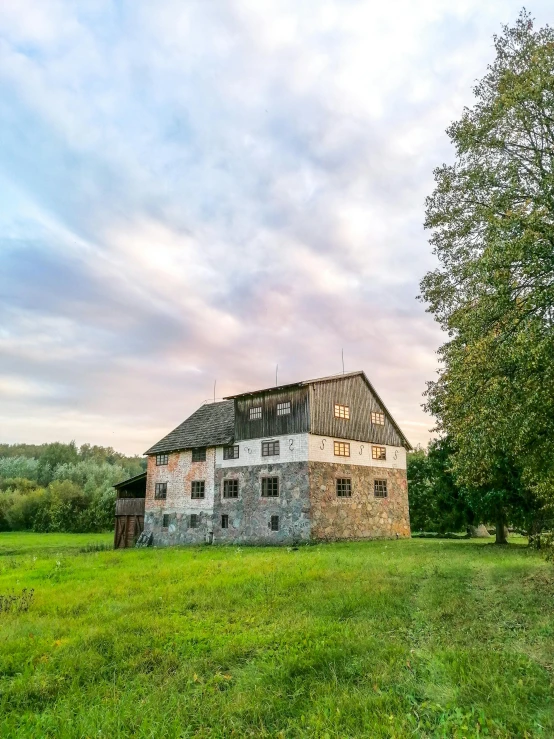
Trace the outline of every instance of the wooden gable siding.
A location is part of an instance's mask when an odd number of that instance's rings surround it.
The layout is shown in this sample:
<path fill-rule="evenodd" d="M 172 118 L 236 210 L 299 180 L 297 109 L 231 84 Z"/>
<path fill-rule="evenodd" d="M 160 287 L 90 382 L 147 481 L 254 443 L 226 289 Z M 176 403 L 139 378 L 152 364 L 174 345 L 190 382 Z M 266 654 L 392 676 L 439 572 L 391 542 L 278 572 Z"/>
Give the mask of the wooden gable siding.
<path fill-rule="evenodd" d="M 309 392 L 307 387 L 302 387 L 273 391 L 265 391 L 249 397 L 235 398 L 235 442 L 254 438 L 265 438 L 289 434 L 306 433 L 309 429 Z M 277 416 L 277 403 L 291 401 L 291 411 L 289 415 Z M 249 413 L 252 407 L 262 407 L 262 416 L 260 420 L 250 420 Z"/>
<path fill-rule="evenodd" d="M 311 410 L 310 432 L 317 435 L 363 441 L 395 446 L 403 446 L 404 442 L 385 412 L 361 376 L 356 376 L 336 379 L 311 385 L 309 403 Z M 348 406 L 350 410 L 350 420 L 334 418 L 334 403 Z M 385 422 L 384 426 L 371 424 L 371 411 L 385 413 Z"/>

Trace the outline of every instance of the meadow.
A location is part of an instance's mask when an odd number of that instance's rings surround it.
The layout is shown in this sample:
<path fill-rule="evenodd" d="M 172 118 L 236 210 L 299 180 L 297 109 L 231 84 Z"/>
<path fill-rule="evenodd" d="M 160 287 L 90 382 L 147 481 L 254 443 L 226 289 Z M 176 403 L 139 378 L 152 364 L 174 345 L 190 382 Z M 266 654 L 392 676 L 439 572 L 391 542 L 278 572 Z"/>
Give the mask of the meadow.
<path fill-rule="evenodd" d="M 14 606 L 0 613 L 0 737 L 300 737 L 324 739 L 354 737 L 554 737 L 554 568 L 516 538 L 506 548 L 475 540 L 417 540 L 313 545 L 292 549 L 210 547 L 108 551 L 111 534 L 39 534 L 10 532 L 0 534 L 0 595 L 34 591 L 27 611 Z"/>

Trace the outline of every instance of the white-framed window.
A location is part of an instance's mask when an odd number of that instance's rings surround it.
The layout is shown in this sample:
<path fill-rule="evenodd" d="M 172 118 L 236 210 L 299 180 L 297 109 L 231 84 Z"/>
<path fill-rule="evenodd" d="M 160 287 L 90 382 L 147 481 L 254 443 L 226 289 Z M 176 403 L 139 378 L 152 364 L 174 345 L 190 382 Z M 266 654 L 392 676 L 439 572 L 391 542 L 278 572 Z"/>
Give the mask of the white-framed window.
<path fill-rule="evenodd" d="M 277 416 L 280 416 L 287 415 L 291 413 L 291 402 L 289 401 L 283 401 L 285 402 L 277 403 Z"/>
<path fill-rule="evenodd" d="M 262 417 L 262 407 L 260 406 L 256 406 L 258 407 L 254 407 L 250 408 L 249 413 L 249 420 L 260 420 Z"/>

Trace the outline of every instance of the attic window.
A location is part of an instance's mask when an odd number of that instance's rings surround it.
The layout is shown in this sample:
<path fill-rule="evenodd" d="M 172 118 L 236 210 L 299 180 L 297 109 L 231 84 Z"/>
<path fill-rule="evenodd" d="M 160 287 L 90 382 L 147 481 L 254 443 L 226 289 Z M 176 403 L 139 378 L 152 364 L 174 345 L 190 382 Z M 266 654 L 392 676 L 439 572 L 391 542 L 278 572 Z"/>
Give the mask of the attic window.
<path fill-rule="evenodd" d="M 235 459 L 239 459 L 239 445 L 224 447 L 223 454 L 223 460 Z"/>
<path fill-rule="evenodd" d="M 386 460 L 386 446 L 377 446 L 373 445 L 372 448 L 372 459 L 379 460 Z"/>
<path fill-rule="evenodd" d="M 258 407 L 254 407 L 250 408 L 249 413 L 249 419 L 252 420 L 260 420 L 262 417 L 262 407 L 260 406 L 256 406 Z"/>
<path fill-rule="evenodd" d="M 192 462 L 199 462 L 206 461 L 206 447 L 192 448 Z"/>
<path fill-rule="evenodd" d="M 291 403 L 290 401 L 286 401 L 277 404 L 277 416 L 281 416 L 290 414 L 291 412 Z"/>
<path fill-rule="evenodd" d="M 156 466 L 163 466 L 168 464 L 168 455 L 167 453 L 165 454 L 157 454 L 156 457 Z"/>
<path fill-rule="evenodd" d="M 205 481 L 191 481 L 191 499 L 203 499 L 205 496 Z"/>
<path fill-rule="evenodd" d="M 346 442 L 342 442 L 334 441 L 334 455 L 339 456 L 350 457 L 350 443 Z"/>
<path fill-rule="evenodd" d="M 377 412 L 371 412 L 371 420 L 372 424 L 377 425 L 384 425 L 385 421 L 385 417 L 383 413 Z"/>
<path fill-rule="evenodd" d="M 167 482 L 162 483 L 155 483 L 155 499 L 167 499 Z"/>
<path fill-rule="evenodd" d="M 374 482 L 374 496 L 380 498 L 386 498 L 388 494 L 387 491 L 387 480 L 375 479 Z"/>
<path fill-rule="evenodd" d="M 268 441 L 266 442 L 262 442 L 262 456 L 276 456 L 280 454 L 280 445 L 279 441 Z"/>
<path fill-rule="evenodd" d="M 337 478 L 336 481 L 336 493 L 337 497 L 351 497 L 352 491 L 351 478 Z"/>
<path fill-rule="evenodd" d="M 335 418 L 339 418 L 349 420 L 350 416 L 350 411 L 349 406 L 344 405 L 335 403 L 334 408 L 334 414 Z"/>

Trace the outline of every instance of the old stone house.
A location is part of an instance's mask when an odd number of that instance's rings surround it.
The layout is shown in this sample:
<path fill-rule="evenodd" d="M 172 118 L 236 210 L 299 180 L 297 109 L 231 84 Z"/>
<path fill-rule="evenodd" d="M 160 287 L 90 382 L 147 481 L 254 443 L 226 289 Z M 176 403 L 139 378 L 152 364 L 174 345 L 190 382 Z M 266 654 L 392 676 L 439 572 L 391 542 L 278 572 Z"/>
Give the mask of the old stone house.
<path fill-rule="evenodd" d="M 206 542 L 277 544 L 315 540 L 330 540 L 410 536 L 405 453 L 411 446 L 363 372 L 355 372 L 230 396 L 223 401 L 204 404 L 183 423 L 149 449 L 146 478 L 132 484 L 145 484 L 145 499 L 131 503 L 126 497 L 124 482 L 118 487 L 119 535 L 120 547 L 142 528 L 156 546 Z M 144 520 L 136 513 L 142 504 Z"/>

